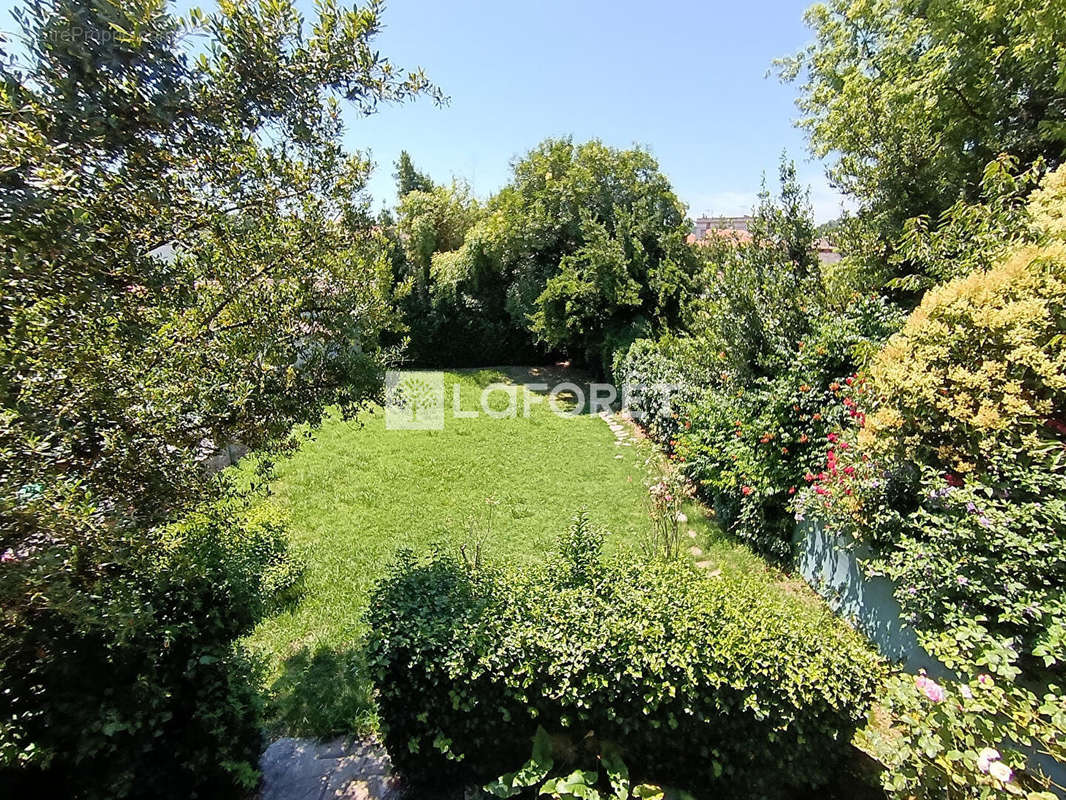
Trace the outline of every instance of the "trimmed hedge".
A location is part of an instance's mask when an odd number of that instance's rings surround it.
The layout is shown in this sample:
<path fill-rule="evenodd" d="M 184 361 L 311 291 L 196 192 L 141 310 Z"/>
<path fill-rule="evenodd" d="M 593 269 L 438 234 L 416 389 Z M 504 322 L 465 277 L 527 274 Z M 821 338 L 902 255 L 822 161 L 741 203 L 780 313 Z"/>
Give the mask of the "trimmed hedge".
<path fill-rule="evenodd" d="M 412 784 L 488 781 L 528 760 L 530 740 L 538 725 L 577 746 L 591 738 L 617 746 L 634 777 L 698 790 L 708 796 L 773 794 L 789 787 L 820 785 L 832 775 L 868 705 L 880 672 L 879 661 L 858 636 L 834 619 L 826 609 L 767 590 L 765 582 L 742 577 L 710 578 L 687 564 L 589 559 L 588 548 L 569 548 L 585 557 L 508 571 L 473 570 L 441 552 L 421 561 L 404 552 L 375 590 L 369 618 L 368 661 L 377 686 L 386 746 L 395 765 Z"/>

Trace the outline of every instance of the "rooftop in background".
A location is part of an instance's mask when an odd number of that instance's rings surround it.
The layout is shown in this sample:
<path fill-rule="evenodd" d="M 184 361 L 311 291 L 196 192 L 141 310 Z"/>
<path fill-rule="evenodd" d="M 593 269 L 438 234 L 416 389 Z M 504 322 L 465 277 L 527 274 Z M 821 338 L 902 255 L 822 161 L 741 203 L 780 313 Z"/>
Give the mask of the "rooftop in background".
<path fill-rule="evenodd" d="M 724 239 L 743 244 L 749 243 L 753 240 L 751 234 L 746 230 L 730 228 L 712 228 L 705 231 L 703 235 L 698 237 L 695 233 L 691 233 L 686 237 L 686 241 L 691 244 L 698 244 L 702 246 L 708 245 L 715 239 Z"/>
<path fill-rule="evenodd" d="M 725 217 L 727 216 L 697 218 L 694 225 L 694 233 L 690 233 L 686 238 L 687 243 L 705 246 L 716 240 L 726 240 L 745 245 L 753 240 L 748 228 L 753 218 L 749 216 Z M 841 255 L 837 247 L 825 238 L 817 238 L 813 243 L 813 248 L 816 252 L 820 263 L 826 264 L 840 261 Z"/>

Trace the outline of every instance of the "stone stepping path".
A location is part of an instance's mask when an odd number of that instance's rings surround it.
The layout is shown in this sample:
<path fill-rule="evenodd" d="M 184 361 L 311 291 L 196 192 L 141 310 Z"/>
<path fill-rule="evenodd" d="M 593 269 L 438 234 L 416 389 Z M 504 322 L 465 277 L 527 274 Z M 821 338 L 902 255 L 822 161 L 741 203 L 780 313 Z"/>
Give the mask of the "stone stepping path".
<path fill-rule="evenodd" d="M 391 764 L 383 747 L 374 740 L 361 741 L 343 738 L 322 742 L 310 739 L 283 738 L 272 743 L 259 759 L 262 778 L 259 800 L 399 800 L 402 794 L 391 772 Z"/>
<path fill-rule="evenodd" d="M 635 441 L 626 426 L 617 420 L 611 412 L 607 411 L 601 411 L 598 415 L 608 426 L 615 436 L 615 447 L 632 447 Z M 614 458 L 622 458 L 621 453 Z"/>
<path fill-rule="evenodd" d="M 630 418 L 626 414 L 616 415 L 608 411 L 601 411 L 597 416 L 605 422 L 614 435 L 614 447 L 632 447 L 636 440 L 636 435 L 634 435 Z M 708 577 L 715 578 L 722 575 L 722 570 L 715 570 L 713 561 L 703 560 L 695 562 L 700 570 L 707 570 Z M 694 544 L 688 550 L 694 559 L 700 559 L 705 552 Z M 699 534 L 694 530 L 689 528 L 689 539 L 696 539 Z M 624 457 L 619 452 L 614 458 L 619 459 Z"/>
<path fill-rule="evenodd" d="M 598 415 L 608 426 L 615 436 L 615 447 L 632 446 L 637 440 L 630 425 L 626 424 L 630 419 L 625 415 L 617 416 L 608 411 L 601 411 Z M 721 576 L 721 569 L 714 569 L 714 562 L 710 560 L 696 560 L 696 566 L 701 569 L 707 570 L 709 577 L 715 578 Z M 704 554 L 702 549 L 693 544 L 689 549 L 689 553 L 696 559 L 700 559 Z M 687 532 L 690 539 L 697 539 L 698 532 L 690 528 Z M 616 454 L 615 459 L 623 459 L 623 454 Z"/>

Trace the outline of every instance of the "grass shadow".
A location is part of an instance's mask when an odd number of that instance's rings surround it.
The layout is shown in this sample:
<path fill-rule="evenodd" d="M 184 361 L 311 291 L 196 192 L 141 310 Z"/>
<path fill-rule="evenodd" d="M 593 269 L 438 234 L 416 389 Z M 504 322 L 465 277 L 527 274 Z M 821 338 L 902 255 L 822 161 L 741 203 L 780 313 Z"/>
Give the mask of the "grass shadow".
<path fill-rule="evenodd" d="M 368 731 L 376 728 L 376 709 L 373 697 L 373 687 L 366 668 L 363 648 L 359 646 L 345 650 L 339 650 L 320 644 L 313 649 L 304 647 L 283 661 L 280 674 L 269 687 L 266 708 L 269 728 L 284 735 L 322 738 Z"/>

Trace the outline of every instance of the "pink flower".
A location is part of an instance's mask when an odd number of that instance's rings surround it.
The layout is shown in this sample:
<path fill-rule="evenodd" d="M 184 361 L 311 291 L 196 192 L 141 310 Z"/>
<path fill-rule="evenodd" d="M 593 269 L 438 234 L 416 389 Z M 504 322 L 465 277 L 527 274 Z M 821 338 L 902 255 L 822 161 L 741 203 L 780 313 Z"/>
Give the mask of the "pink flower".
<path fill-rule="evenodd" d="M 854 467 L 849 465 L 849 466 L 845 467 L 843 471 L 844 471 L 845 474 L 849 476 L 853 475 L 855 470 Z"/>
<path fill-rule="evenodd" d="M 977 760 L 977 766 L 980 771 L 987 774 L 992 763 L 999 760 L 1001 756 L 997 750 L 993 748 L 985 748 L 980 751 Z"/>
<path fill-rule="evenodd" d="M 837 442 L 839 437 L 834 433 L 830 433 L 827 437 L 830 442 L 835 443 Z"/>
<path fill-rule="evenodd" d="M 13 562 L 17 560 L 17 557 L 11 548 L 5 550 L 1 556 L 0 554 L 0 562 L 7 563 Z"/>
<path fill-rule="evenodd" d="M 916 688 L 920 691 L 931 701 L 935 703 L 943 702 L 946 698 L 946 694 L 943 688 L 931 679 L 924 675 L 920 675 L 915 678 Z"/>
<path fill-rule="evenodd" d="M 998 781 L 1004 784 L 1008 783 L 1012 780 L 1013 776 L 1012 770 L 1002 761 L 994 761 L 989 766 L 989 774 Z"/>
<path fill-rule="evenodd" d="M 992 684 L 992 677 L 985 673 L 982 673 L 977 676 L 978 683 L 983 686 L 987 686 Z"/>

